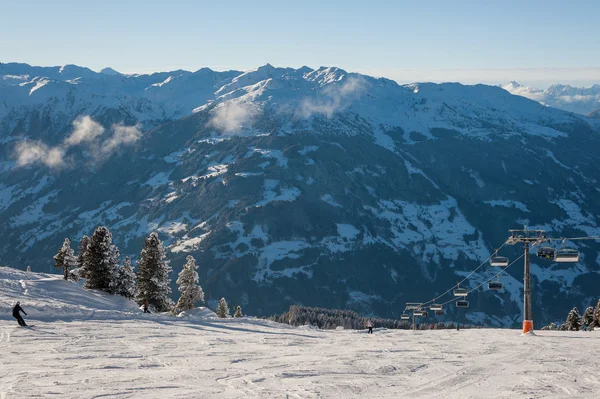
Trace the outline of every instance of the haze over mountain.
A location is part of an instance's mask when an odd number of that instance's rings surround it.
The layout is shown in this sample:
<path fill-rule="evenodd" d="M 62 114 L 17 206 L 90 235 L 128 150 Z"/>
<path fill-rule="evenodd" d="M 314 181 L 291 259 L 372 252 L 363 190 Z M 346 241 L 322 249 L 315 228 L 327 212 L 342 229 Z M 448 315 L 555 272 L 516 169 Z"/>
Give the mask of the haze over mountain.
<path fill-rule="evenodd" d="M 178 271 L 189 252 L 199 259 L 201 281 L 210 301 L 224 295 L 259 316 L 281 311 L 293 303 L 330 307 L 345 307 L 386 317 L 398 317 L 407 301 L 425 301 L 442 292 L 483 261 L 507 239 L 507 229 L 528 226 L 547 229 L 549 236 L 600 235 L 599 173 L 600 121 L 546 106 L 494 86 L 426 83 L 403 85 L 330 67 L 292 69 L 267 65 L 248 71 L 176 71 L 142 75 L 124 75 L 112 70 L 95 71 L 72 65 L 48 68 L 17 64 L 0 64 L 0 216 L 0 262 L 46 272 L 52 268 L 52 257 L 66 236 L 76 241 L 99 225 L 108 225 L 122 254 L 137 256 L 147 233 L 156 230 L 168 246 L 173 268 Z M 600 247 L 596 243 L 566 242 L 582 251 L 581 263 L 557 265 L 533 258 L 534 313 L 544 322 L 562 317 L 574 303 L 589 303 L 599 284 Z M 520 324 L 522 274 L 520 261 L 503 278 L 506 290 L 497 294 L 483 290 L 471 299 L 471 310 L 466 314 L 450 309 L 451 317 L 498 325 Z M 484 267 L 473 281 L 484 281 L 497 272 Z M 521 248 L 503 247 L 502 252 L 515 259 Z"/>
<path fill-rule="evenodd" d="M 589 87 L 574 87 L 569 85 L 555 84 L 545 90 L 524 86 L 514 81 L 502 86 L 506 90 L 513 94 L 522 96 L 539 102 L 545 105 L 565 110 L 582 114 L 588 114 L 600 108 L 600 84 L 596 84 Z"/>

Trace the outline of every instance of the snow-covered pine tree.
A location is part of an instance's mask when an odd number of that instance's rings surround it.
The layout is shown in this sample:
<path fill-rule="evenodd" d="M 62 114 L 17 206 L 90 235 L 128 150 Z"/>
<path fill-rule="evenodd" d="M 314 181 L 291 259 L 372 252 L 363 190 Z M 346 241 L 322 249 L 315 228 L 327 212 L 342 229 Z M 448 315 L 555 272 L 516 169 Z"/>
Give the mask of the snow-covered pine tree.
<path fill-rule="evenodd" d="M 595 328 L 600 327 L 600 299 L 599 299 L 596 307 L 593 314 L 593 318 L 592 327 Z"/>
<path fill-rule="evenodd" d="M 178 289 L 181 294 L 176 306 L 176 311 L 183 311 L 193 309 L 196 305 L 196 303 L 204 301 L 204 294 L 202 288 L 198 285 L 199 279 L 196 269 L 198 268 L 193 257 L 188 255 L 186 259 L 186 263 L 180 273 L 176 282 L 179 286 Z"/>
<path fill-rule="evenodd" d="M 70 245 L 70 240 L 66 237 L 62 246 L 57 253 L 53 258 L 55 262 L 55 267 L 61 269 L 63 272 L 64 280 L 69 280 L 69 273 L 71 268 L 76 267 L 77 263 L 75 255 L 74 257 L 74 252 Z"/>
<path fill-rule="evenodd" d="M 575 307 L 570 311 L 566 321 L 566 326 L 569 331 L 579 331 L 579 330 L 581 326 L 581 318 L 579 315 L 577 308 Z"/>
<path fill-rule="evenodd" d="M 90 289 L 99 289 L 111 293 L 115 292 L 118 265 L 119 251 L 112 243 L 112 235 L 107 227 L 101 226 L 96 229 L 89 242 L 83 258 L 83 266 L 87 280 L 84 287 Z"/>
<path fill-rule="evenodd" d="M 242 311 L 242 310 L 241 306 L 237 306 L 235 311 L 234 316 L 235 318 L 239 318 L 243 316 Z"/>
<path fill-rule="evenodd" d="M 227 301 L 226 302 L 225 298 L 221 298 L 217 310 L 217 316 L 220 318 L 226 318 L 230 317 L 230 312 Z"/>
<path fill-rule="evenodd" d="M 89 237 L 86 235 L 84 235 L 81 240 L 79 244 L 77 258 L 77 266 L 78 270 L 77 271 L 78 275 L 82 278 L 86 278 L 86 275 L 84 267 L 84 255 L 87 249 L 87 247 L 89 243 Z"/>
<path fill-rule="evenodd" d="M 172 308 L 173 303 L 169 296 L 171 292 L 169 275 L 172 270 L 167 261 L 164 247 L 158 237 L 157 233 L 153 231 L 145 241 L 145 246 L 141 253 L 138 263 L 138 290 L 137 299 L 140 304 L 147 299 L 149 305 L 159 312 L 167 311 Z"/>
<path fill-rule="evenodd" d="M 582 316 L 581 322 L 582 326 L 586 327 L 586 328 L 590 326 L 593 322 L 594 307 L 590 306 L 584 311 L 584 313 Z"/>
<path fill-rule="evenodd" d="M 130 258 L 126 256 L 122 267 L 119 268 L 117 273 L 116 294 L 123 296 L 129 299 L 135 298 L 136 292 L 136 276 L 132 266 Z"/>

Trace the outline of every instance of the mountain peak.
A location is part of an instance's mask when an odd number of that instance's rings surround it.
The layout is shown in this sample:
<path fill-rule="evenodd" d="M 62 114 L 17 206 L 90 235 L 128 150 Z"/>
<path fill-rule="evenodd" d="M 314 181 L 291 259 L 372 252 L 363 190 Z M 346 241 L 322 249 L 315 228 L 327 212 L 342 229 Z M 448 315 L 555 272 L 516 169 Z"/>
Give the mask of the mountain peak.
<path fill-rule="evenodd" d="M 103 68 L 100 72 L 101 74 L 110 75 L 114 75 L 112 76 L 118 75 L 122 75 L 121 73 L 117 71 L 110 67 L 105 67 L 107 68 Z"/>

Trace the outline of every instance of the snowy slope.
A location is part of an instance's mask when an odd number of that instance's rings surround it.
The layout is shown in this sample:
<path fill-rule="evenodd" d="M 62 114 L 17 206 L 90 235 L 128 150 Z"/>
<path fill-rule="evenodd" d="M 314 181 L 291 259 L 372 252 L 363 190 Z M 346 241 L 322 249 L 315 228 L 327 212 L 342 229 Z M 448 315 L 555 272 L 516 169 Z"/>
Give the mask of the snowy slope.
<path fill-rule="evenodd" d="M 131 398 L 162 398 L 166 397 L 263 398 L 506 398 L 515 397 L 542 398 L 595 397 L 600 388 L 595 358 L 580 353 L 598 353 L 600 345 L 596 332 L 538 332 L 537 336 L 521 337 L 518 330 L 497 330 L 493 329 L 412 331 L 376 329 L 372 336 L 363 331 L 319 330 L 309 327 L 295 327 L 249 318 L 221 320 L 213 318 L 191 320 L 172 317 L 141 314 L 132 309 L 121 311 L 122 303 L 113 297 L 95 297 L 78 289 L 76 285 L 66 291 L 58 276 L 21 273 L 4 268 L 0 269 L 0 302 L 3 308 L 0 317 L 0 396 L 4 399 L 51 397 L 86 399 L 106 397 Z M 5 312 L 6 304 L 13 301 L 18 296 L 29 315 L 27 319 L 34 327 L 30 329 L 20 328 Z M 60 313 L 45 312 L 46 319 L 38 319 L 35 310 L 68 308 L 83 316 L 92 310 L 93 316 L 64 320 Z M 28 292 L 18 291 L 22 280 L 28 283 Z"/>
<path fill-rule="evenodd" d="M 20 301 L 26 309 L 29 318 L 47 320 L 65 319 L 101 317 L 116 318 L 130 317 L 131 313 L 139 313 L 138 306 L 133 302 L 121 297 L 94 290 L 87 291 L 82 289 L 83 281 L 77 283 L 63 280 L 60 275 L 28 272 L 6 267 L 0 267 L 0 289 L 2 293 L 0 305 L 0 312 L 3 318 L 8 318 L 16 301 Z"/>

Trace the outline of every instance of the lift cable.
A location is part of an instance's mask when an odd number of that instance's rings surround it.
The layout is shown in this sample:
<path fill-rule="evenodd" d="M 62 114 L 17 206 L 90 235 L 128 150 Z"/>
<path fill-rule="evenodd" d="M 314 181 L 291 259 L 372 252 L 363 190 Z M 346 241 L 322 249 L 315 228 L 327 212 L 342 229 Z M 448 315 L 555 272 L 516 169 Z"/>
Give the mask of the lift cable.
<path fill-rule="evenodd" d="M 470 293 L 478 289 L 487 283 L 493 280 L 498 277 L 507 269 L 512 265 L 524 257 L 524 254 L 522 254 L 499 272 L 487 280 L 483 282 L 474 288 L 468 291 L 468 293 Z M 463 297 L 458 297 L 447 301 L 441 304 L 442 306 L 459 300 Z"/>
<path fill-rule="evenodd" d="M 501 249 L 507 244 L 503 242 L 502 246 L 495 251 L 485 260 L 476 268 L 472 271 L 458 283 L 449 288 L 449 289 L 440 295 L 428 301 L 423 303 L 422 305 L 426 305 L 432 303 L 433 303 L 440 298 L 451 292 L 454 288 L 456 288 L 466 281 L 470 277 L 476 272 L 490 261 L 490 259 L 497 255 L 497 252 Z"/>
<path fill-rule="evenodd" d="M 427 305 L 435 302 L 458 287 L 471 277 L 476 272 L 490 261 L 490 259 L 497 255 L 498 251 L 506 245 L 506 241 L 476 268 L 460 281 L 438 296 L 428 301 L 421 304 L 423 307 Z M 600 240 L 600 236 L 587 236 L 583 237 L 566 237 L 558 238 L 546 237 L 542 240 L 547 242 L 556 241 L 563 241 L 561 242 L 577 240 Z M 502 269 L 501 271 L 472 290 L 468 291 L 470 294 L 473 290 L 477 289 L 498 276 L 505 270 L 517 261 L 523 258 L 524 253 L 507 266 Z M 442 304 L 443 305 L 461 300 L 461 296 L 450 300 Z"/>

